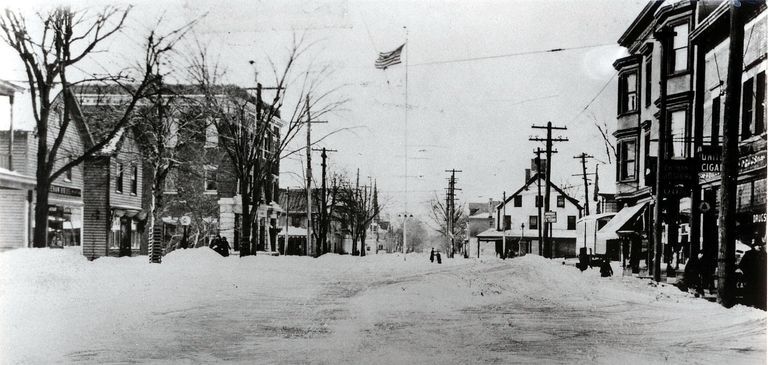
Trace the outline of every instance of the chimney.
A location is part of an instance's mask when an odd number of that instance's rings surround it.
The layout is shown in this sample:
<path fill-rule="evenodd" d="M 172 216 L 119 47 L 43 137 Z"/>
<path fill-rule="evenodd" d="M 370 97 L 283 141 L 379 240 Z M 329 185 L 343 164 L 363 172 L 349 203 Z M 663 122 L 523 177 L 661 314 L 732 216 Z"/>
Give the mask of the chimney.
<path fill-rule="evenodd" d="M 531 169 L 525 169 L 525 180 L 524 182 L 525 190 L 527 190 L 527 184 L 531 177 Z"/>

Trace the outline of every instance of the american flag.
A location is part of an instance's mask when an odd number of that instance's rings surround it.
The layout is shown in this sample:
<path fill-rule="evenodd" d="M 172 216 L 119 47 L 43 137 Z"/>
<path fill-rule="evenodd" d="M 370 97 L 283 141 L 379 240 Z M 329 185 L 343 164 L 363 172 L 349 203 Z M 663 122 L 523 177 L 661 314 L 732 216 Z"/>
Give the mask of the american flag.
<path fill-rule="evenodd" d="M 402 63 L 401 62 L 401 56 L 405 43 L 396 49 L 390 52 L 380 52 L 378 58 L 375 63 L 375 67 L 379 69 L 386 69 L 390 66 Z"/>

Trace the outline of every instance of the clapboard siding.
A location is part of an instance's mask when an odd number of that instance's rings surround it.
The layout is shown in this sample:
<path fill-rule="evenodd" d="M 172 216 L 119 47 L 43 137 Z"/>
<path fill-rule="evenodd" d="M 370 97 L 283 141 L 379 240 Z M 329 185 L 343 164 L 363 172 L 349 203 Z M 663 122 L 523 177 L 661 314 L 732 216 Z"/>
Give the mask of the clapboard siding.
<path fill-rule="evenodd" d="M 0 201 L 4 205 L 0 211 L 0 250 L 11 248 L 16 248 L 25 247 L 24 237 L 27 235 L 27 205 L 26 201 L 27 195 L 27 190 L 22 190 L 2 189 L 0 192 Z"/>
<path fill-rule="evenodd" d="M 107 255 L 107 247 L 108 233 L 110 229 L 109 222 L 110 215 L 109 206 L 109 192 L 108 194 L 110 175 L 110 157 L 99 157 L 88 160 L 84 165 L 85 187 L 83 194 L 84 207 L 83 242 L 83 254 L 90 259 L 94 259 L 103 256 Z"/>

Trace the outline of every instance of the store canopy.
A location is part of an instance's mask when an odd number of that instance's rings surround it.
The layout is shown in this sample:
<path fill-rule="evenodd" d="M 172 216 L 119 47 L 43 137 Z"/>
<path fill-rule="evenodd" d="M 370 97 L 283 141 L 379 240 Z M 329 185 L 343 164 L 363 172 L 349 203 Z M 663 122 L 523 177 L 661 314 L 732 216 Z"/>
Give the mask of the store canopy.
<path fill-rule="evenodd" d="M 647 206 L 649 202 L 643 202 L 629 207 L 625 207 L 620 211 L 602 228 L 598 231 L 597 236 L 598 241 L 605 241 L 619 238 L 618 232 L 629 230 L 628 223 L 633 221 L 635 217 L 639 215 L 643 208 Z"/>

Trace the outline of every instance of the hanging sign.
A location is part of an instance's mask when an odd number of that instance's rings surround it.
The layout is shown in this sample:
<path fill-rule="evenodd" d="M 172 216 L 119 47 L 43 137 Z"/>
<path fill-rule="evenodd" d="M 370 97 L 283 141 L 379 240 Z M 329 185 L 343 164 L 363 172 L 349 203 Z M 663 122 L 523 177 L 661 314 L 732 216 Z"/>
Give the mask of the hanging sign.
<path fill-rule="evenodd" d="M 188 216 L 182 216 L 179 221 L 183 226 L 187 226 L 191 224 L 191 218 Z"/>

